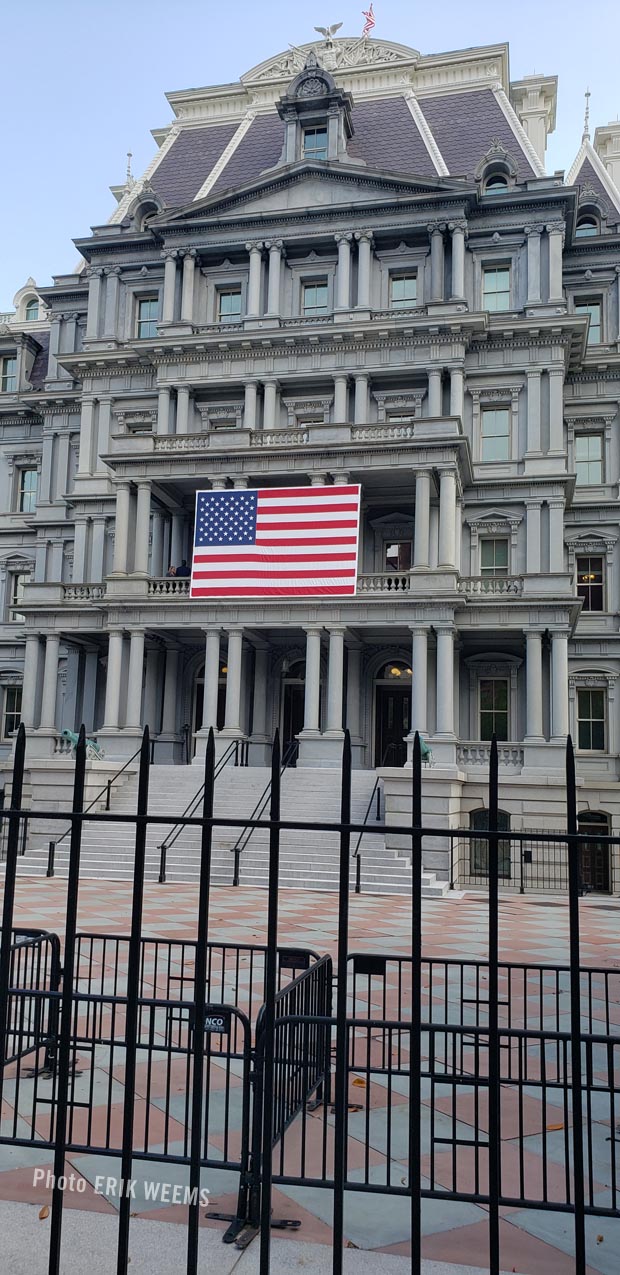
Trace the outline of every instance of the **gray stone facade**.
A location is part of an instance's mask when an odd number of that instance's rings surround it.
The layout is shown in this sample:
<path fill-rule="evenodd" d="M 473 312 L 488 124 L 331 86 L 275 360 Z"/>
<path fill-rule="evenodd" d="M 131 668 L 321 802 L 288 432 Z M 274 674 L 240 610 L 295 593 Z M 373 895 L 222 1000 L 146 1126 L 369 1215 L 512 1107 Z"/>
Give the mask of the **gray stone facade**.
<path fill-rule="evenodd" d="M 161 149 L 143 178 L 118 189 L 116 214 L 77 243 L 85 267 L 36 291 L 47 317 L 27 320 L 23 306 L 0 327 L 0 359 L 11 360 L 0 394 L 0 533 L 2 756 L 10 755 L 11 704 L 28 726 L 30 757 L 63 757 L 62 730 L 84 722 L 112 760 L 131 756 L 144 723 L 154 732 L 156 762 L 200 759 L 210 724 L 220 739 L 249 738 L 251 762 L 263 764 L 276 728 L 300 742 L 300 765 L 337 765 L 345 725 L 351 729 L 356 766 L 397 768 L 406 761 L 406 737 L 419 728 L 433 749 L 432 781 L 443 813 L 456 826 L 482 803 L 491 729 L 498 732 L 506 806 L 516 827 L 550 825 L 568 730 L 577 742 L 583 808 L 606 813 L 620 829 L 619 601 L 620 197 L 611 124 L 592 147 L 587 132 L 568 179 L 544 174 L 545 137 L 555 124 L 555 79 L 535 76 L 509 84 L 506 45 L 432 58 L 385 41 L 335 40 L 279 55 L 230 85 L 169 95 L 176 122 L 155 135 Z M 347 599 L 190 602 L 187 579 L 166 577 L 169 565 L 190 558 L 196 489 L 359 481 L 363 507 L 357 595 Z M 25 490 L 36 474 L 36 503 Z"/>

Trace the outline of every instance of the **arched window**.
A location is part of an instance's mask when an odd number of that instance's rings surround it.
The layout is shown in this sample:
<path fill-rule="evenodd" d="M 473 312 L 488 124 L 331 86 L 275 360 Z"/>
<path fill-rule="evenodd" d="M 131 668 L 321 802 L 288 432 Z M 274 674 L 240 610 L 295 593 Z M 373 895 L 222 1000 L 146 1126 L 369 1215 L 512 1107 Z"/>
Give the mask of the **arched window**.
<path fill-rule="evenodd" d="M 36 321 L 39 317 L 39 304 L 38 299 L 34 298 L 27 303 L 25 314 L 25 318 L 27 322 Z"/>
<path fill-rule="evenodd" d="M 393 660 L 384 665 L 379 671 L 377 676 L 377 680 L 382 681 L 382 680 L 403 682 L 410 681 L 412 676 L 412 669 L 406 665 L 404 661 L 398 660 Z"/>
<path fill-rule="evenodd" d="M 599 223 L 595 216 L 591 214 L 587 214 L 579 217 L 576 228 L 575 237 L 584 237 L 596 235 L 599 231 Z"/>
<path fill-rule="evenodd" d="M 470 871 L 472 876 L 478 876 L 489 877 L 489 844 L 486 838 L 480 838 L 472 837 L 470 841 Z M 498 840 L 499 878 L 510 879 L 511 875 L 511 845 L 510 838 Z M 470 812 L 470 828 L 474 831 L 488 831 L 489 825 L 489 812 L 487 808 L 480 808 Z M 499 809 L 497 822 L 499 831 L 510 831 L 510 814 Z"/>
<path fill-rule="evenodd" d="M 503 172 L 497 171 L 490 174 L 485 181 L 484 186 L 484 193 L 498 194 L 508 189 L 508 176 Z"/>

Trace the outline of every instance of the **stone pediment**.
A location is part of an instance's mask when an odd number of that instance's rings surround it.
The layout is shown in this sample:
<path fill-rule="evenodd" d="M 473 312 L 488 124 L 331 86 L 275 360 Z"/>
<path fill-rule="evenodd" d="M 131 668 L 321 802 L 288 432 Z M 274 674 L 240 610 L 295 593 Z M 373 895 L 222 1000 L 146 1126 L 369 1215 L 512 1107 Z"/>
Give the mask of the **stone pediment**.
<path fill-rule="evenodd" d="M 299 47 L 294 46 L 254 67 L 240 78 L 245 86 L 292 80 L 303 68 L 309 53 L 313 52 L 323 67 L 332 73 L 361 68 L 372 68 L 414 67 L 420 59 L 420 53 L 416 50 L 397 43 L 364 38 L 339 37 L 310 43 Z"/>
<path fill-rule="evenodd" d="M 409 194 L 412 199 L 431 197 L 436 194 L 449 194 L 457 189 L 462 190 L 463 183 L 449 178 L 407 178 L 336 162 L 332 164 L 303 162 L 271 170 L 249 184 L 196 201 L 184 208 L 153 220 L 152 225 L 167 226 L 182 224 L 204 217 L 208 219 L 275 212 L 279 214 L 301 210 L 309 212 L 340 205 L 364 205 L 384 198 L 386 202 Z"/>

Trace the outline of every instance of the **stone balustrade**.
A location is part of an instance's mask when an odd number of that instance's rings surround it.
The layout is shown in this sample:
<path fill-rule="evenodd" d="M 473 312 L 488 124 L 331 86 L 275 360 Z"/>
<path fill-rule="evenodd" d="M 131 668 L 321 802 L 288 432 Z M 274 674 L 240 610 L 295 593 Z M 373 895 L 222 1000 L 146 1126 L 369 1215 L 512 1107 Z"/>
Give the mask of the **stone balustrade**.
<path fill-rule="evenodd" d="M 302 428 L 290 430 L 283 428 L 256 432 L 250 437 L 250 446 L 257 448 L 265 447 L 294 446 L 307 444 L 309 440 L 308 430 Z"/>
<path fill-rule="evenodd" d="M 490 760 L 491 742 L 469 741 L 463 741 L 457 745 L 457 764 L 465 768 L 474 767 L 480 767 L 488 770 Z M 524 750 L 522 745 L 517 743 L 498 743 L 498 765 L 517 771 L 522 768 L 524 760 Z"/>
<path fill-rule="evenodd" d="M 71 584 L 63 585 L 62 590 L 63 601 L 69 602 L 82 601 L 89 602 L 103 600 L 106 596 L 106 585 L 103 583 L 83 583 L 79 584 Z"/>
<path fill-rule="evenodd" d="M 70 757 L 73 755 L 73 745 L 71 740 L 66 738 L 59 734 L 54 735 L 53 756 Z"/>
<path fill-rule="evenodd" d="M 523 578 L 515 576 L 486 576 L 484 577 L 461 577 L 458 587 L 459 591 L 470 596 L 521 596 L 523 592 Z"/>
<path fill-rule="evenodd" d="M 152 579 L 148 581 L 148 597 L 185 597 L 189 596 L 190 586 L 190 582 L 189 578 L 183 577 L 179 578 L 173 577 L 167 577 L 158 579 Z"/>
<path fill-rule="evenodd" d="M 381 593 L 408 593 L 410 589 L 410 574 L 406 572 L 391 572 L 370 573 L 359 576 L 357 583 L 358 593 L 366 594 Z"/>

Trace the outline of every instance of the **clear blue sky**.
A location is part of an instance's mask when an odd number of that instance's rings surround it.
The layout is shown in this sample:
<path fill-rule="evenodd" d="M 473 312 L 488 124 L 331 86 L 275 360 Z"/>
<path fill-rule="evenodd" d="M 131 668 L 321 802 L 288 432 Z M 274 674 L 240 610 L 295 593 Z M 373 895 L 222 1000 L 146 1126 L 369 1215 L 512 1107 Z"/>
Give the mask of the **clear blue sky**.
<path fill-rule="evenodd" d="M 172 117 L 163 92 L 235 80 L 250 67 L 289 46 L 314 39 L 313 27 L 343 20 L 342 35 L 360 35 L 367 0 L 329 0 L 293 5 L 290 0 L 183 0 L 175 5 L 168 0 L 15 0 L 4 8 L 2 21 L 3 195 L 1 202 L 0 310 L 11 307 L 13 295 L 31 273 L 40 285 L 51 282 L 51 275 L 73 269 L 77 256 L 71 240 L 107 220 L 115 205 L 108 186 L 124 181 L 126 150 L 132 150 L 134 174 L 141 174 L 156 150 L 149 130 L 169 123 Z M 618 0 L 592 0 L 584 7 L 571 0 L 520 0 L 510 6 L 497 0 L 449 0 L 429 5 L 403 0 L 375 0 L 376 36 L 407 44 L 426 54 L 503 41 L 510 43 L 510 69 L 513 80 L 535 71 L 559 75 L 558 125 L 549 142 L 547 169 L 569 168 L 581 140 L 585 87 L 591 88 L 591 127 L 614 120 L 620 112 L 620 77 L 618 66 L 620 22 Z"/>

